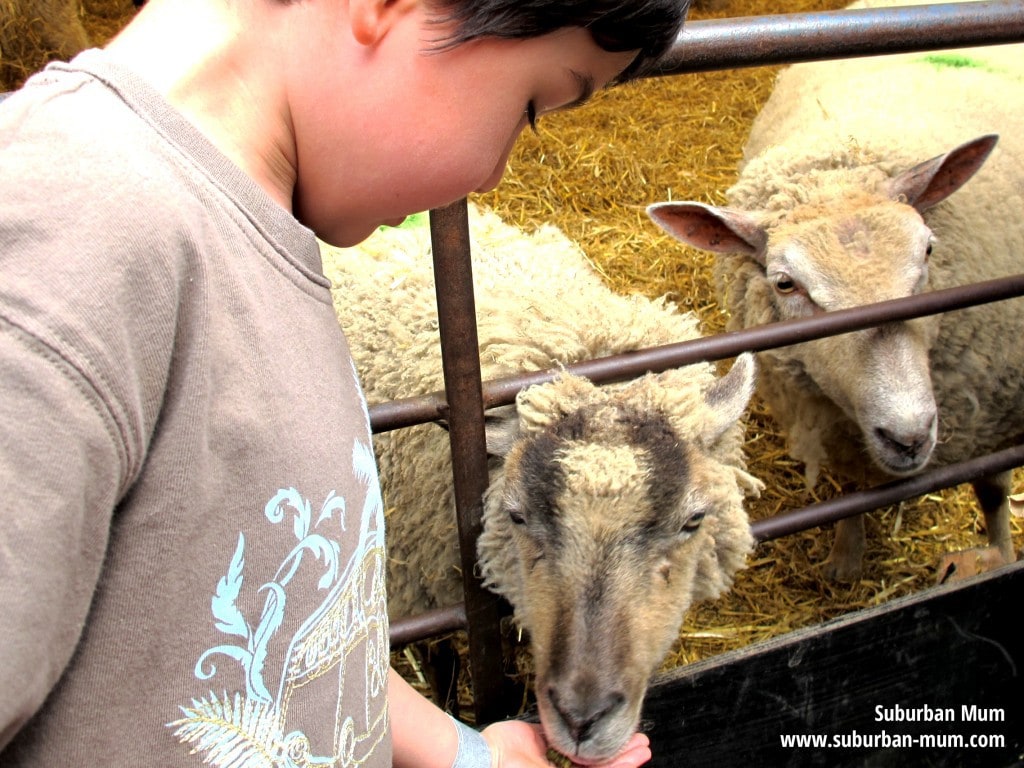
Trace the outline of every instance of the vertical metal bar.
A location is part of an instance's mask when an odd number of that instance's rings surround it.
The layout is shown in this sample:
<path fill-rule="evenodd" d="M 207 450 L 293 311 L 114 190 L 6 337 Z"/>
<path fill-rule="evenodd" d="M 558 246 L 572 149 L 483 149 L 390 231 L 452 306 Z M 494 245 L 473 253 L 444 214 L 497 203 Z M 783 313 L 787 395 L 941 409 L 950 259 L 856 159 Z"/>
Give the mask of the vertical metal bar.
<path fill-rule="evenodd" d="M 430 212 L 431 237 L 451 449 L 455 500 L 458 523 L 468 635 L 468 652 L 477 724 L 482 724 L 503 718 L 508 714 L 502 693 L 503 685 L 499 598 L 484 589 L 476 573 L 476 541 L 482 529 L 482 497 L 488 483 L 481 377 L 469 237 L 467 200 L 463 200 Z"/>

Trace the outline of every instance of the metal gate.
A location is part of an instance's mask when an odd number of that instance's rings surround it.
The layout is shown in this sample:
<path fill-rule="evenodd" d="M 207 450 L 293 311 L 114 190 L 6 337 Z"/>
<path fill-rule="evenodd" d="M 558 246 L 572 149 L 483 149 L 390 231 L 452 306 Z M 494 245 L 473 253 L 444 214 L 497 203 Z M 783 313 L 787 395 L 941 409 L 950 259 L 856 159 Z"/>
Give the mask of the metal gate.
<path fill-rule="evenodd" d="M 448 422 L 465 594 L 465 603 L 392 622 L 391 646 L 464 628 L 468 636 L 468 658 L 478 725 L 513 715 L 513 707 L 503 697 L 500 621 L 503 603 L 483 588 L 475 575 L 476 539 L 481 530 L 482 496 L 488 481 L 484 431 L 484 410 L 512 402 L 520 388 L 554 378 L 554 370 L 483 382 L 479 362 L 466 199 L 429 213 L 436 281 L 446 289 L 437 296 L 445 390 L 369 407 L 373 432 L 381 432 L 444 418 Z M 711 70 L 1024 41 L 1024 1 L 992 0 L 984 2 L 792 14 L 687 22 L 678 40 L 649 77 L 662 77 Z M 1024 274 L 851 309 L 803 320 L 783 322 L 566 366 L 568 370 L 603 384 L 695 362 L 730 358 L 743 351 L 759 351 L 893 322 L 1024 295 Z M 1024 464 L 1024 444 L 1003 451 L 785 513 L 751 524 L 760 542 L 804 530 Z"/>

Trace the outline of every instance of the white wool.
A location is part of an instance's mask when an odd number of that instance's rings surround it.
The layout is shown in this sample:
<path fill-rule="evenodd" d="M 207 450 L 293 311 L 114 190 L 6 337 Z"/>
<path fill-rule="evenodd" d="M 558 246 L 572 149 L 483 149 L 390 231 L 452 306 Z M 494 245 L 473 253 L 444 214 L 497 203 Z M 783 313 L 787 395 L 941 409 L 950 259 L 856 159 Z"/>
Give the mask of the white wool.
<path fill-rule="evenodd" d="M 580 248 L 551 225 L 529 234 L 504 223 L 495 213 L 470 206 L 470 225 L 481 359 L 484 380 L 699 337 L 697 318 L 665 300 L 615 294 L 607 288 Z M 443 389 L 428 230 L 427 226 L 408 229 L 383 229 L 357 248 L 339 249 L 323 246 L 324 271 L 332 281 L 337 315 L 348 338 L 370 404 Z M 389 556 L 389 610 L 393 618 L 457 602 L 461 597 L 461 580 L 447 432 L 435 425 L 422 425 L 375 436 L 386 506 Z M 735 542 L 719 566 L 713 550 L 709 554 L 707 584 L 699 594 L 714 595 L 727 588 L 753 543 L 741 503 L 743 491 L 755 493 L 760 485 L 745 472 L 741 451 L 741 428 L 736 424 L 719 442 L 720 459 L 727 467 L 735 520 L 729 529 Z M 706 409 L 699 394 L 717 379 L 712 365 L 698 364 L 674 372 L 673 398 L 689 402 L 695 423 Z M 482 548 L 482 567 L 496 590 L 517 601 L 512 549 L 499 543 L 495 549 Z M 563 378 L 560 384 L 531 389 L 534 406 L 550 396 L 549 413 L 564 405 L 573 379 Z M 505 538 L 494 518 L 508 518 L 495 510 L 491 493 L 484 519 L 492 540 Z M 499 462 L 491 472 L 491 489 L 500 485 L 503 470 Z M 546 417 L 521 411 L 522 423 Z"/>

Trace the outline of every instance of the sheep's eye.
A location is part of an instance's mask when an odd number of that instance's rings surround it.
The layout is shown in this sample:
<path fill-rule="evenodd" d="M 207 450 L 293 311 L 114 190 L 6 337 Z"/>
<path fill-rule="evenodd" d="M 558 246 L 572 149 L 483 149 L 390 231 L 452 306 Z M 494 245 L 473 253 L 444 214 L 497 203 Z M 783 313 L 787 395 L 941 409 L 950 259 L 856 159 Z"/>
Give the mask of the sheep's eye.
<path fill-rule="evenodd" d="M 525 517 L 522 512 L 522 510 L 514 506 L 509 506 L 508 511 L 509 517 L 512 522 L 517 525 L 521 525 L 525 524 Z"/>
<path fill-rule="evenodd" d="M 930 242 L 927 244 L 925 256 L 926 254 L 926 259 L 932 255 L 933 251 L 933 244 L 934 243 Z"/>
<path fill-rule="evenodd" d="M 682 530 L 686 532 L 692 532 L 698 530 L 706 515 L 706 512 L 695 512 L 683 523 Z"/>
<path fill-rule="evenodd" d="M 782 294 L 788 294 L 797 290 L 797 284 L 792 278 L 787 275 L 778 275 L 773 280 L 773 285 L 776 291 Z"/>

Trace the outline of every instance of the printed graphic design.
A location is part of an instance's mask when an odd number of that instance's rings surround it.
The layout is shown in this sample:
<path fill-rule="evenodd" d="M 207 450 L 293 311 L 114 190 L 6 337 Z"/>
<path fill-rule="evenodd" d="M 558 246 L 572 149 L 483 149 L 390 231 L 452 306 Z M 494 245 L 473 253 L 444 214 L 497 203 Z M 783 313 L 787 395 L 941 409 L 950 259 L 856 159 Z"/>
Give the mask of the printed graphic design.
<path fill-rule="evenodd" d="M 184 717 L 168 724 L 176 736 L 208 765 L 234 768 L 360 765 L 384 736 L 387 725 L 383 694 L 389 666 L 384 576 L 383 513 L 371 447 L 355 442 L 352 465 L 357 482 L 364 489 L 362 509 L 349 510 L 347 504 L 361 501 L 330 494 L 314 517 L 312 505 L 295 488 L 282 489 L 265 506 L 265 519 L 284 535 L 294 536 L 295 544 L 271 577 L 259 584 L 259 608 L 243 599 L 243 590 L 254 579 L 245 534 L 241 532 L 225 574 L 216 585 L 210 604 L 216 628 L 226 639 L 200 655 L 193 670 L 196 678 L 215 686 L 219 670 L 231 667 L 233 682 L 241 669 L 246 690 L 213 692 L 181 709 Z M 338 539 L 355 521 L 360 526 L 354 549 L 346 560 Z M 293 607 L 318 605 L 309 595 L 296 594 L 308 584 L 320 596 L 318 607 L 300 622 Z M 301 696 L 311 699 L 315 690 L 317 706 L 301 707 Z M 345 700 L 346 674 L 356 691 Z M 281 628 L 291 626 L 290 638 Z"/>

